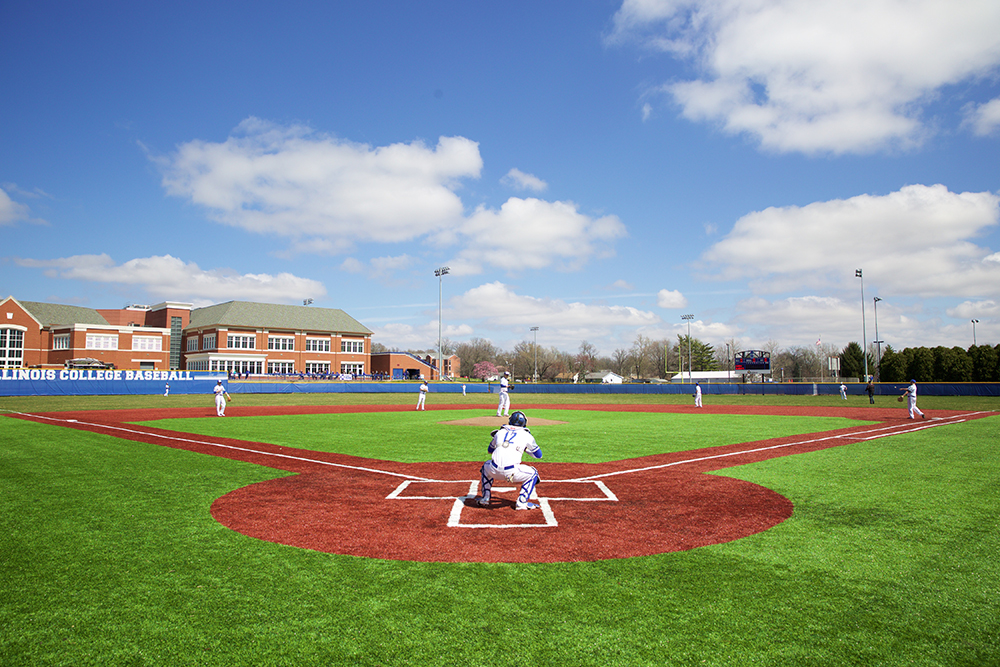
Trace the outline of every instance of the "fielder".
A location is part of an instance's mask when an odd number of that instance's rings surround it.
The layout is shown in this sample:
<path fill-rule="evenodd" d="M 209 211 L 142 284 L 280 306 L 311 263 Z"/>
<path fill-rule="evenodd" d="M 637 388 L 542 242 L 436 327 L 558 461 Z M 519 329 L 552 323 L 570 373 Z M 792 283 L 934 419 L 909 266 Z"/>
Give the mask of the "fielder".
<path fill-rule="evenodd" d="M 921 418 L 926 419 L 926 415 L 916 406 L 917 396 L 917 385 L 915 379 L 911 379 L 909 387 L 904 391 L 903 396 L 905 396 L 908 404 L 908 414 L 910 419 L 914 419 L 914 413 L 919 414 Z"/>
<path fill-rule="evenodd" d="M 226 403 L 230 398 L 220 379 L 214 389 L 217 416 L 221 417 L 225 416 Z"/>
<path fill-rule="evenodd" d="M 694 396 L 695 402 L 695 407 L 700 408 L 702 407 L 702 390 L 700 386 L 700 383 L 696 383 Z"/>
<path fill-rule="evenodd" d="M 528 501 L 539 481 L 539 477 L 536 469 L 521 463 L 522 454 L 526 451 L 538 459 L 542 459 L 542 451 L 527 427 L 527 422 L 525 414 L 519 411 L 511 413 L 508 424 L 493 432 L 488 451 L 492 456 L 491 460 L 484 463 L 481 469 L 482 495 L 477 501 L 480 506 L 489 506 L 492 484 L 498 476 L 509 482 L 522 485 L 515 506 L 515 510 L 526 510 L 538 508 L 537 504 Z"/>
<path fill-rule="evenodd" d="M 500 381 L 499 400 L 497 411 L 497 417 L 503 416 L 507 416 L 510 406 L 509 393 L 509 372 L 505 371 Z"/>
<path fill-rule="evenodd" d="M 424 406 L 426 397 L 428 390 L 428 386 L 425 380 L 420 384 L 419 389 L 419 395 L 416 410 L 425 410 Z"/>
<path fill-rule="evenodd" d="M 845 384 L 841 383 L 839 388 L 840 392 L 840 395 L 843 400 L 847 400 L 847 393 L 846 395 L 847 388 Z"/>

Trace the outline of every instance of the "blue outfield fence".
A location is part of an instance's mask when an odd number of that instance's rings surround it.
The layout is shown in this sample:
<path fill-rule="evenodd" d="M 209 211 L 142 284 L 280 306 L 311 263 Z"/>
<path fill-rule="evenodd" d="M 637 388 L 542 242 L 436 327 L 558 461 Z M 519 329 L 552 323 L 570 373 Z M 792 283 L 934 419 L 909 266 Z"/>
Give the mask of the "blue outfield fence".
<path fill-rule="evenodd" d="M 348 393 L 417 393 L 419 382 L 298 382 L 278 383 L 247 380 L 230 382 L 227 390 L 232 394 Z M 511 389 L 512 395 L 527 394 L 583 394 L 606 395 L 629 394 L 675 395 L 693 395 L 694 384 L 643 384 L 635 383 L 613 384 L 554 384 L 514 384 Z M 701 383 L 703 395 L 839 395 L 840 383 L 771 383 L 755 384 Z M 919 385 L 920 396 L 1000 396 L 1000 383 L 923 383 Z M 880 383 L 876 385 L 876 396 L 897 396 L 905 390 L 908 383 Z M 428 383 L 432 393 L 463 393 L 463 384 L 456 382 Z M 498 384 L 465 383 L 466 394 L 497 394 Z M 848 395 L 855 396 L 865 395 L 865 384 L 853 383 L 846 386 Z"/>
<path fill-rule="evenodd" d="M 169 394 L 211 394 L 219 379 L 227 384 L 226 372 L 125 370 L 65 369 L 0 369 L 0 396 L 79 396 L 102 395 L 149 395 L 164 394 L 169 384 Z"/>
<path fill-rule="evenodd" d="M 230 394 L 365 393 L 417 393 L 418 382 L 326 381 L 310 381 L 272 382 L 251 380 L 229 380 L 225 372 L 31 369 L 0 369 L 0 396 L 141 395 L 163 394 L 169 384 L 169 394 L 211 394 L 217 381 L 222 380 Z M 545 394 L 582 394 L 605 395 L 632 394 L 665 395 L 692 395 L 694 386 L 688 383 L 638 384 L 513 384 L 512 395 Z M 759 383 L 751 384 L 701 383 L 704 395 L 839 395 L 839 383 Z M 919 383 L 921 396 L 1000 396 L 1000 383 Z M 496 383 L 465 383 L 466 394 L 496 395 L 499 387 Z M 461 381 L 430 383 L 431 393 L 462 393 L 463 387 Z M 876 385 L 876 396 L 898 396 L 908 383 L 880 383 Z M 849 396 L 864 396 L 865 385 L 857 382 L 846 385 Z"/>

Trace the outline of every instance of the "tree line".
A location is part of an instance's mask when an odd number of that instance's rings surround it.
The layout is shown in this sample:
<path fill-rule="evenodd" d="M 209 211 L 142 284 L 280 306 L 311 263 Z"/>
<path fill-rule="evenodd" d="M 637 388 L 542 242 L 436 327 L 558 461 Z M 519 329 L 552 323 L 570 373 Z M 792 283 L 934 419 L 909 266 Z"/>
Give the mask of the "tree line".
<path fill-rule="evenodd" d="M 731 370 L 734 354 L 747 349 L 758 349 L 770 353 L 773 381 L 829 381 L 840 378 L 864 379 L 867 360 L 867 374 L 882 382 L 903 382 L 913 378 L 920 382 L 1000 382 L 1000 346 L 974 345 L 966 349 L 960 347 L 906 348 L 898 352 L 890 345 L 882 348 L 880 359 L 875 349 L 864 352 L 856 341 L 842 348 L 819 342 L 815 345 L 782 348 L 772 340 L 759 347 L 748 348 L 737 339 L 730 339 L 717 347 L 693 337 L 679 335 L 674 339 L 654 339 L 639 334 L 630 347 L 617 349 L 609 355 L 599 355 L 596 346 L 583 340 L 576 352 L 567 352 L 554 347 L 536 346 L 532 340 L 522 341 L 509 350 L 504 350 L 485 338 L 475 338 L 464 342 L 442 341 L 444 356 L 457 355 L 461 361 L 462 376 L 473 377 L 477 365 L 484 373 L 509 371 L 516 379 L 529 380 L 537 375 L 539 381 L 554 381 L 578 376 L 581 382 L 588 372 L 611 371 L 627 378 L 668 379 L 681 372 Z M 421 357 L 437 358 L 437 348 L 406 351 Z M 389 352 L 385 346 L 374 342 L 372 352 Z M 839 370 L 831 369 L 830 358 L 839 360 Z"/>

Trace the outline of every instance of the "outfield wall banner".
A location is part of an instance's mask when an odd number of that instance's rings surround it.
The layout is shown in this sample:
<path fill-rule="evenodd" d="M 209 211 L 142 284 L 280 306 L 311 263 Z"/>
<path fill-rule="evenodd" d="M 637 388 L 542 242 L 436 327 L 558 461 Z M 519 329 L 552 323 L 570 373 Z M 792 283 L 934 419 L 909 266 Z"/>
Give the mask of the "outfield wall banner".
<path fill-rule="evenodd" d="M 214 387 L 220 379 L 227 386 L 227 375 L 223 372 L 171 371 L 143 370 L 52 369 L 0 369 L 0 396 L 138 395 L 173 394 L 212 394 Z"/>

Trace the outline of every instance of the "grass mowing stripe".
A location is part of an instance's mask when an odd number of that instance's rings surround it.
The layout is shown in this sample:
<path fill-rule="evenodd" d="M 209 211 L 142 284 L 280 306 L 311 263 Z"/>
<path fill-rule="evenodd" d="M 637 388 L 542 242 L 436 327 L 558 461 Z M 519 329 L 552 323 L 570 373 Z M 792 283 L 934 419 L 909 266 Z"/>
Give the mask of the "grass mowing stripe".
<path fill-rule="evenodd" d="M 474 461 L 484 458 L 492 427 L 460 426 L 438 423 L 479 415 L 473 411 L 450 410 L 433 412 L 296 415 L 225 418 L 160 419 L 143 425 L 202 435 L 273 444 L 288 447 L 405 462 L 452 461 Z M 532 417 L 568 422 L 557 425 L 530 426 L 544 453 L 544 461 L 597 463 L 679 451 L 850 427 L 870 423 L 833 417 L 782 417 L 774 416 L 630 413 L 574 410 L 533 410 Z"/>

